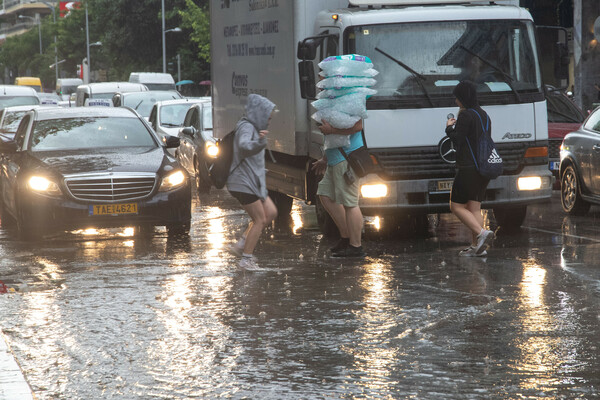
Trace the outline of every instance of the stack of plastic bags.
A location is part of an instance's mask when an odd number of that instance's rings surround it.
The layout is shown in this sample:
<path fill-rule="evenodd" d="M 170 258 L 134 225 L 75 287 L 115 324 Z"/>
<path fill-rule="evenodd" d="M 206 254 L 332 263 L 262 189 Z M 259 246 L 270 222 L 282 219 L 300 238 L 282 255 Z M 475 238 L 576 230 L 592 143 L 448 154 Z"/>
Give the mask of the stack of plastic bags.
<path fill-rule="evenodd" d="M 354 126 L 356 122 L 363 118 L 367 118 L 366 99 L 377 92 L 369 87 L 374 85 L 376 81 L 373 77 L 378 74 L 369 58 L 361 55 L 352 54 L 328 57 L 318 64 L 321 69 L 320 75 L 324 78 L 317 83 L 317 87 L 323 90 L 317 96 L 317 100 L 312 102 L 312 106 L 318 111 L 311 116 L 318 122 L 326 121 L 335 128 L 346 129 Z M 349 135 L 326 135 L 324 148 L 341 147 L 347 145 L 349 141 Z"/>

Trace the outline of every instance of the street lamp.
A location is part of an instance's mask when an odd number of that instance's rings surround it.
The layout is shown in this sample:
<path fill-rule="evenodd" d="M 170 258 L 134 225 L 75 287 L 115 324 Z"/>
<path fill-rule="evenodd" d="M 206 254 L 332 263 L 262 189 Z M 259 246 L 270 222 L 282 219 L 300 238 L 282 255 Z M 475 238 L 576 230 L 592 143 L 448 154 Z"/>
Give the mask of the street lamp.
<path fill-rule="evenodd" d="M 45 1 L 41 0 L 30 0 L 30 3 L 39 2 L 45 5 L 50 8 L 51 8 L 53 16 L 53 20 L 54 28 L 56 28 L 56 19 L 55 6 Z M 58 65 L 57 44 L 57 38 L 55 33 L 54 38 L 54 50 L 55 54 L 56 76 L 56 81 L 58 81 L 59 72 L 58 71 Z M 57 4 L 58 2 L 60 0 L 57 0 Z"/>
<path fill-rule="evenodd" d="M 42 53 L 42 45 L 41 26 L 41 21 L 38 22 L 39 40 L 39 51 L 41 55 Z M 29 19 L 35 22 L 37 21 L 34 17 L 22 15 L 18 15 L 18 18 L 21 19 Z"/>
<path fill-rule="evenodd" d="M 92 46 L 100 46 L 103 44 L 99 41 L 91 44 L 89 42 L 89 25 L 88 12 L 87 3 L 85 9 L 86 31 L 86 51 L 87 57 L 88 75 L 87 73 L 88 82 L 84 82 L 89 84 L 89 80 L 91 76 L 91 69 L 90 48 Z"/>
<path fill-rule="evenodd" d="M 166 73 L 166 47 L 165 34 L 168 32 L 182 32 L 181 28 L 178 27 L 166 30 L 165 29 L 165 7 L 164 0 L 161 0 L 162 10 L 161 17 L 162 15 L 162 49 L 163 69 L 163 73 Z"/>

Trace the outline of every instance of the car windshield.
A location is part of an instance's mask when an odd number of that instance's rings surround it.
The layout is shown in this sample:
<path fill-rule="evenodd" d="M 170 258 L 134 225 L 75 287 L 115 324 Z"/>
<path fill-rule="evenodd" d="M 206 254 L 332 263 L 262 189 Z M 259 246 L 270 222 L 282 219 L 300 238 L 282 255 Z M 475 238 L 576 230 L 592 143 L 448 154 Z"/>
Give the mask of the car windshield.
<path fill-rule="evenodd" d="M 182 104 L 178 104 L 162 105 L 160 109 L 160 125 L 168 127 L 181 127 L 184 121 L 186 113 L 189 109 L 191 105 L 190 103 L 186 103 Z"/>
<path fill-rule="evenodd" d="M 136 118 L 110 117 L 89 117 L 68 118 L 41 120 L 36 122 L 30 139 L 32 151 L 68 150 L 73 149 L 141 147 L 156 147 L 157 145 L 151 134 L 140 120 Z"/>
<path fill-rule="evenodd" d="M 357 53 L 370 57 L 379 73 L 375 78 L 378 82 L 373 88 L 379 92 L 371 98 L 375 100 L 389 100 L 415 96 L 430 97 L 451 96 L 453 88 L 462 80 L 469 79 L 479 83 L 479 93 L 541 91 L 541 77 L 538 65 L 533 24 L 529 21 L 511 20 L 469 20 L 356 26 L 349 29 L 345 36 L 348 53 Z"/>
<path fill-rule="evenodd" d="M 180 98 L 179 93 L 166 91 L 164 92 L 155 92 L 151 93 L 147 92 L 132 93 L 123 97 L 123 106 L 131 107 L 135 110 L 142 116 L 149 117 L 153 106 L 156 102 L 166 100 L 172 100 Z"/>
<path fill-rule="evenodd" d="M 23 117 L 30 110 L 24 110 L 22 111 L 6 112 L 6 113 L 2 122 L 2 126 L 0 128 L 0 132 L 5 133 L 16 133 L 18 127 L 20 122 Z"/>
<path fill-rule="evenodd" d="M 548 122 L 555 123 L 582 123 L 584 119 L 584 115 L 574 106 L 570 100 L 561 94 L 555 92 L 548 95 L 546 99 L 547 101 Z"/>
<path fill-rule="evenodd" d="M 39 105 L 41 100 L 36 96 L 2 96 L 0 99 L 0 108 L 12 106 L 25 105 Z"/>

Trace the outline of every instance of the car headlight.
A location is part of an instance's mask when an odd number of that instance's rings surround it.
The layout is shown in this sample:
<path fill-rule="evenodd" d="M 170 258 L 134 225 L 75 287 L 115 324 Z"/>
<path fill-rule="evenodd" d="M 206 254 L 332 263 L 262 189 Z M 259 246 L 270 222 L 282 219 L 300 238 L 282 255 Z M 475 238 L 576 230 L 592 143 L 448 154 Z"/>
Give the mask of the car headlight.
<path fill-rule="evenodd" d="M 212 158 L 216 158 L 217 157 L 219 153 L 219 149 L 215 142 L 206 142 L 205 145 L 206 154 L 210 157 Z"/>
<path fill-rule="evenodd" d="M 383 184 L 368 184 L 361 186 L 361 193 L 364 198 L 379 198 L 386 197 L 388 193 L 388 189 L 387 185 Z"/>
<path fill-rule="evenodd" d="M 159 191 L 169 191 L 178 188 L 186 182 L 186 176 L 181 170 L 177 170 L 164 177 L 162 181 L 160 186 Z"/>
<path fill-rule="evenodd" d="M 31 176 L 27 183 L 29 189 L 35 192 L 42 193 L 48 195 L 60 195 L 61 191 L 57 184 L 51 180 L 48 179 L 42 176 Z"/>

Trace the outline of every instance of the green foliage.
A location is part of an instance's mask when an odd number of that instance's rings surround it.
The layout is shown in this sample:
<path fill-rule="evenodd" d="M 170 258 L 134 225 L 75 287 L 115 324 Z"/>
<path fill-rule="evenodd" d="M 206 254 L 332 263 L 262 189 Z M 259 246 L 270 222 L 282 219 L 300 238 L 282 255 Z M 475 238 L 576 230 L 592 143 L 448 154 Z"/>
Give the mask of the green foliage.
<path fill-rule="evenodd" d="M 54 46 L 54 34 L 57 38 L 57 59 L 65 61 L 59 65 L 59 77 L 75 77 L 76 67 L 87 56 L 85 6 L 88 10 L 89 30 L 89 43 L 101 42 L 102 46 L 90 46 L 91 67 L 93 71 L 106 71 L 100 76 L 107 80 L 127 80 L 131 71 L 162 72 L 162 31 L 161 0 L 82 0 L 79 9 L 74 9 L 64 18 L 58 17 L 55 25 L 51 15 L 44 18 L 42 24 L 43 54 L 39 55 L 39 39 L 37 27 L 21 35 L 8 37 L 0 49 L 0 68 L 10 71 L 10 79 L 25 75 L 40 76 L 46 89 L 55 87 L 55 70 L 48 68 L 55 61 Z M 181 28 L 182 32 L 165 32 L 166 58 L 169 71 L 177 81 L 177 53 L 180 57 L 181 78 L 196 81 L 210 79 L 210 60 L 208 0 L 165 0 L 165 29 Z"/>

